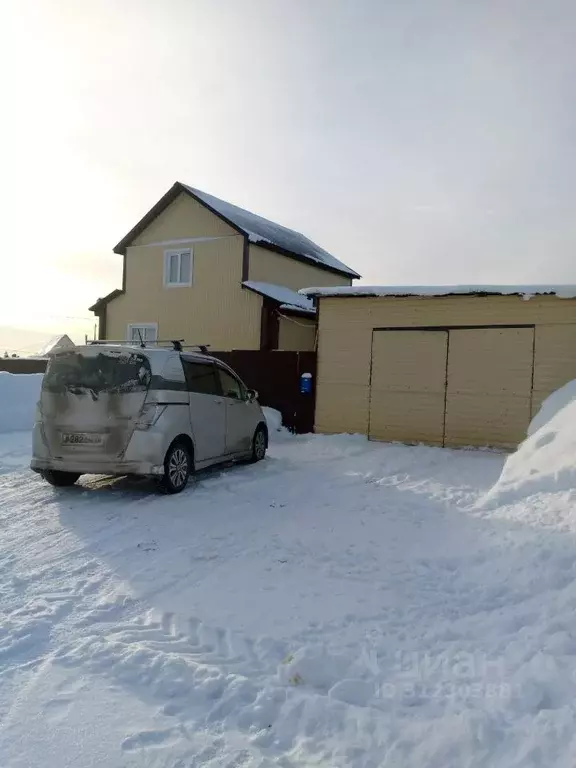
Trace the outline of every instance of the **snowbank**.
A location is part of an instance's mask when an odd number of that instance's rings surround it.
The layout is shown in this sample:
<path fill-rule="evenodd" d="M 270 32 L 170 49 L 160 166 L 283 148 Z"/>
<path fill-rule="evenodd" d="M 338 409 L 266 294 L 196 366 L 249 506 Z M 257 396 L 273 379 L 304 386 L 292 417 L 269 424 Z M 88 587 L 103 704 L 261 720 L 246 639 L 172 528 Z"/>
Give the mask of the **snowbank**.
<path fill-rule="evenodd" d="M 530 437 L 537 431 L 544 426 L 562 409 L 572 401 L 576 399 L 576 380 L 568 383 L 553 393 L 543 402 L 539 411 L 532 420 L 528 428 L 527 432 Z"/>
<path fill-rule="evenodd" d="M 272 408 L 263 406 L 262 409 L 265 416 L 268 428 L 269 433 L 278 432 L 283 431 L 282 420 L 282 414 L 278 411 Z"/>
<path fill-rule="evenodd" d="M 576 493 L 576 381 L 572 381 L 551 395 L 544 403 L 529 427 L 528 437 L 519 447 L 515 453 L 508 457 L 499 480 L 480 502 L 480 506 L 488 507 L 519 502 L 529 496 L 545 493 L 573 491 Z"/>
<path fill-rule="evenodd" d="M 38 401 L 43 374 L 15 374 L 0 372 L 0 433 L 22 430 L 32 430 L 36 403 Z"/>

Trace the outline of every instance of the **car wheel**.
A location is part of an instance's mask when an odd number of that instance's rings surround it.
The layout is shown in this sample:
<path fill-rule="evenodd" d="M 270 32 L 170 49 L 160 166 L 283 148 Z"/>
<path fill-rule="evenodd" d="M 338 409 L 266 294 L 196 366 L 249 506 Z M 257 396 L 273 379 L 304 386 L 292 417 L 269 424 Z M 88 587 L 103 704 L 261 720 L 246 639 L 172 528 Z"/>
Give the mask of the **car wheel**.
<path fill-rule="evenodd" d="M 57 487 L 66 487 L 71 486 L 76 483 L 80 476 L 80 473 L 74 473 L 56 470 L 46 470 L 42 472 L 42 476 L 50 485 Z"/>
<path fill-rule="evenodd" d="M 267 446 L 267 433 L 265 428 L 263 425 L 259 425 L 255 432 L 252 443 L 252 454 L 251 461 L 255 463 L 264 459 L 266 454 Z"/>
<path fill-rule="evenodd" d="M 164 475 L 160 483 L 161 490 L 166 493 L 173 494 L 181 492 L 186 487 L 192 468 L 192 462 L 190 452 L 186 445 L 181 442 L 176 442 L 169 448 L 164 461 Z"/>

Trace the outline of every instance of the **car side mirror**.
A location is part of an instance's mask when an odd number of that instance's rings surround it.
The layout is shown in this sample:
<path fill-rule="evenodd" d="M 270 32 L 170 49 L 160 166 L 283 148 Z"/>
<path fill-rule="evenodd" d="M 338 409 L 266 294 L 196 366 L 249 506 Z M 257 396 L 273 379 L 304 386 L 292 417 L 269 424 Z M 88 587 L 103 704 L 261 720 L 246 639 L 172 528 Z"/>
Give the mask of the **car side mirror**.
<path fill-rule="evenodd" d="M 252 389 L 248 389 L 246 395 L 247 402 L 253 402 L 257 400 L 258 398 L 258 393 L 256 390 Z"/>

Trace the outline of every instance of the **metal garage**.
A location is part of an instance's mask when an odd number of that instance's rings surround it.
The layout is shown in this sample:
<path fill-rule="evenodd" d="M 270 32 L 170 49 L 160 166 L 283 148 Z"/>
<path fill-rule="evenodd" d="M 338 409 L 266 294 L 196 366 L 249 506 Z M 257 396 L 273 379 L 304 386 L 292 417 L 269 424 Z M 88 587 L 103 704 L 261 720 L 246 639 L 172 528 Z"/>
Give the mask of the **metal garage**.
<path fill-rule="evenodd" d="M 569 286 L 561 288 L 536 287 L 493 289 L 489 287 L 449 288 L 403 289 L 356 287 L 312 290 L 319 302 L 318 363 L 315 428 L 319 432 L 361 432 L 376 440 L 451 446 L 514 446 L 525 437 L 528 424 L 546 396 L 576 376 L 576 298 L 576 290 Z"/>

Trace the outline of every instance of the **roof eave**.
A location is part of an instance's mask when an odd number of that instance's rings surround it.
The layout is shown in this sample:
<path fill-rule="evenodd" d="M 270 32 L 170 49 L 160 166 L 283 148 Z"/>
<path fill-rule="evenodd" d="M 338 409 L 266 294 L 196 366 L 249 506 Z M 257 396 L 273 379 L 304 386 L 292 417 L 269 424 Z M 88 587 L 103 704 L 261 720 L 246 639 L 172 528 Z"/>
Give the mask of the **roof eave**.
<path fill-rule="evenodd" d="M 138 222 L 117 244 L 113 249 L 113 252 L 120 255 L 126 255 L 126 249 L 133 241 L 183 190 L 182 185 L 177 181 Z"/>
<path fill-rule="evenodd" d="M 243 230 L 196 195 L 183 183 L 177 181 L 140 220 L 114 248 L 113 252 L 125 256 L 127 247 L 129 247 L 136 237 L 140 234 L 182 193 L 186 194 L 192 198 L 240 234 L 247 238 L 247 232 Z"/>
<path fill-rule="evenodd" d="M 98 299 L 93 305 L 88 308 L 88 311 L 92 311 L 96 314 L 102 309 L 109 303 L 116 298 L 125 292 L 121 289 L 116 289 L 104 297 Z"/>
<path fill-rule="evenodd" d="M 314 320 L 317 316 L 317 309 L 307 309 L 298 307 L 291 305 L 280 304 L 279 309 L 282 314 L 297 315 L 303 317 L 307 317 Z"/>

